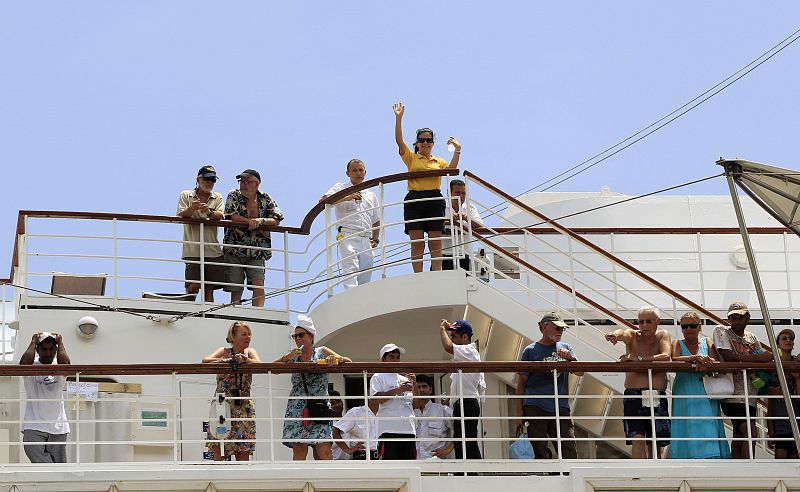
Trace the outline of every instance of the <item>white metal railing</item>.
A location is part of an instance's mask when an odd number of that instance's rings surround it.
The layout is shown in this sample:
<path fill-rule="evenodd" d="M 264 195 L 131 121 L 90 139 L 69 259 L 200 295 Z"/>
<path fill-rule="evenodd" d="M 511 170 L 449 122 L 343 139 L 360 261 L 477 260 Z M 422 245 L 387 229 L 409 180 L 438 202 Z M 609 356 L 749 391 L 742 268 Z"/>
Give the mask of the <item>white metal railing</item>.
<path fill-rule="evenodd" d="M 155 377 L 164 392 L 146 396 L 93 393 L 85 372 L 77 373 L 73 379 L 78 390 L 63 395 L 71 430 L 67 443 L 68 466 L 80 466 L 109 461 L 120 462 L 147 461 L 173 464 L 204 461 L 203 450 L 207 444 L 218 444 L 223 447 L 229 442 L 252 442 L 257 447 L 251 460 L 266 463 L 281 463 L 291 459 L 291 454 L 283 445 L 282 429 L 285 422 L 302 418 L 285 416 L 283 411 L 290 400 L 328 399 L 328 395 L 288 397 L 287 375 L 267 371 L 258 375 L 249 395 L 228 400 L 254 400 L 257 418 L 232 418 L 231 422 L 254 421 L 257 429 L 255 438 L 214 439 L 203 434 L 203 423 L 209 420 L 209 404 L 214 398 L 214 376 L 175 374 L 144 377 L 151 383 Z M 482 399 L 483 414 L 477 418 L 480 432 L 473 438 L 454 439 L 451 434 L 440 437 L 406 439 L 416 442 L 450 442 L 465 449 L 467 440 L 478 441 L 484 459 L 478 461 L 449 457 L 440 461 L 420 463 L 451 471 L 567 471 L 576 461 L 563 458 L 562 446 L 576 446 L 578 461 L 607 460 L 614 454 L 611 450 L 627 452 L 626 440 L 641 440 L 651 449 L 654 462 L 670 459 L 661 450 L 656 436 L 628 438 L 609 422 L 644 420 L 655 430 L 657 417 L 651 404 L 648 416 L 632 417 L 608 413 L 609 404 L 599 413 L 586 412 L 594 400 L 611 401 L 628 398 L 620 394 L 587 394 L 580 391 L 570 395 L 546 394 L 537 397 L 552 398 L 557 410 L 555 416 L 523 417 L 527 421 L 571 419 L 576 430 L 574 439 L 561 436 L 529 436 L 529 441 L 551 443 L 553 458 L 530 461 L 509 460 L 508 447 L 516 438 L 513 432 L 521 418 L 514 411 L 518 400 L 531 397 L 526 395 L 488 394 Z M 757 432 L 741 438 L 729 438 L 706 435 L 670 436 L 669 441 L 706 441 L 745 442 L 757 451 L 745 461 L 756 462 L 773 459 L 767 443 L 792 439 L 766 436 L 766 422 L 779 418 L 765 416 L 760 406 L 763 401 L 782 397 L 744 395 L 760 405 L 757 414 L 746 416 L 747 423 L 755 422 Z M 50 401 L 19 398 L 0 399 L 0 405 L 18 408 L 18 413 L 8 412 L 0 427 L 9 430 L 11 438 L 0 444 L 13 450 L 11 463 L 26 463 L 24 446 L 36 446 L 18 439 L 27 403 Z M 366 435 L 366 449 L 372 449 L 369 427 L 399 417 L 371 417 L 368 411 L 363 419 Z M 440 389 L 430 397 L 434 402 L 446 397 L 451 405 L 464 398 L 456 388 Z M 701 418 L 705 420 L 725 420 L 725 416 L 672 416 L 666 417 L 672 422 Z M 368 393 L 369 371 L 357 371 L 351 374 L 361 380 L 362 393 Z M 591 372 L 599 370 L 590 363 L 569 363 L 569 370 Z M 470 418 L 462 416 L 443 422 L 450 430 L 459 425 L 463 429 Z M 368 404 L 362 395 L 345 395 L 341 398 L 355 406 Z M 572 414 L 562 415 L 558 401 L 565 396 L 571 400 Z M 668 390 L 666 396 L 671 403 L 681 398 L 704 399 L 704 395 L 673 395 Z M 309 443 L 320 439 L 291 438 L 291 442 Z M 414 417 L 417 424 L 424 420 L 442 420 L 435 417 Z M 558 370 L 551 369 L 556 390 Z M 135 409 L 132 413 L 115 411 L 127 407 Z M 647 369 L 651 382 L 654 367 Z M 408 398 L 387 396 L 378 399 Z M 333 438 L 327 437 L 321 440 L 328 443 Z M 21 378 L 11 378 L 21 385 Z M 749 377 L 745 368 L 741 376 Z M 365 461 L 372 461 L 368 453 Z M 539 372 L 549 369 L 535 368 Z"/>

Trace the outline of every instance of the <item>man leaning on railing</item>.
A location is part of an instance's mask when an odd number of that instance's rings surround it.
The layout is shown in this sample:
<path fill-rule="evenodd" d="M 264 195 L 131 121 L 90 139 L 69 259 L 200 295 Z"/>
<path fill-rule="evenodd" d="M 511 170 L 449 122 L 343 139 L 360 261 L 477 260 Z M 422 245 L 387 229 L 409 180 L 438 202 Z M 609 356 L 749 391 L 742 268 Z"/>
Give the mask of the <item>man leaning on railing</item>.
<path fill-rule="evenodd" d="M 765 382 L 759 378 L 757 372 L 748 372 L 747 384 L 741 372 L 735 372 L 733 376 L 734 382 L 734 392 L 732 397 L 722 400 L 721 408 L 726 417 L 730 418 L 733 429 L 733 440 L 731 446 L 731 455 L 733 459 L 750 458 L 752 448 L 747 441 L 748 435 L 754 437 L 758 436 L 754 418 L 756 414 L 756 400 L 760 388 L 765 386 Z M 713 342 L 722 361 L 762 362 L 773 361 L 773 354 L 763 349 L 756 335 L 746 329 L 751 317 L 746 303 L 738 301 L 730 304 L 727 315 L 730 326 L 717 326 L 713 333 Z M 745 402 L 745 383 L 747 387 L 747 395 L 750 399 Z M 748 416 L 750 425 L 748 430 Z"/>
<path fill-rule="evenodd" d="M 652 458 L 653 448 L 649 440 L 652 436 L 651 416 L 655 418 L 655 431 L 659 452 L 670 443 L 670 421 L 666 394 L 667 382 L 666 372 L 652 372 L 652 378 L 647 370 L 642 372 L 628 371 L 625 380 L 625 397 L 623 401 L 624 425 L 626 435 L 630 440 L 626 442 L 632 446 L 632 458 L 637 459 Z M 620 357 L 620 362 L 639 362 L 670 361 L 671 353 L 671 337 L 668 331 L 658 329 L 660 318 L 658 308 L 651 306 L 644 306 L 638 312 L 638 329 L 619 329 L 605 335 L 606 340 L 614 344 L 621 340 L 626 346 L 626 353 Z"/>
<path fill-rule="evenodd" d="M 31 463 L 66 463 L 66 440 L 70 430 L 63 401 L 63 391 L 66 380 L 65 376 L 37 376 L 25 376 L 23 380 L 27 398 L 24 422 L 21 429 L 23 435 L 24 449 Z M 69 365 L 70 361 L 60 335 L 56 333 L 42 332 L 34 334 L 29 346 L 20 358 L 19 365 L 49 365 L 55 362 L 61 365 Z"/>
<path fill-rule="evenodd" d="M 538 439 L 531 443 L 534 450 L 534 457 L 538 459 L 550 459 L 552 454 L 548 447 L 548 439 L 552 441 L 554 449 L 558 451 L 557 438 L 561 438 L 561 456 L 565 459 L 577 459 L 577 452 L 574 437 L 574 427 L 570 414 L 568 380 L 568 372 L 558 372 L 556 388 L 552 372 L 520 372 L 517 376 L 516 394 L 526 398 L 516 400 L 517 414 L 521 422 L 524 418 L 528 425 L 527 433 L 529 439 Z M 576 361 L 577 357 L 569 344 L 561 341 L 564 332 L 568 327 L 558 312 L 550 312 L 541 319 L 539 326 L 542 335 L 540 340 L 529 345 L 524 349 L 519 360 L 525 362 L 542 361 L 552 362 L 565 361 Z M 554 403 L 558 393 L 558 413 Z"/>

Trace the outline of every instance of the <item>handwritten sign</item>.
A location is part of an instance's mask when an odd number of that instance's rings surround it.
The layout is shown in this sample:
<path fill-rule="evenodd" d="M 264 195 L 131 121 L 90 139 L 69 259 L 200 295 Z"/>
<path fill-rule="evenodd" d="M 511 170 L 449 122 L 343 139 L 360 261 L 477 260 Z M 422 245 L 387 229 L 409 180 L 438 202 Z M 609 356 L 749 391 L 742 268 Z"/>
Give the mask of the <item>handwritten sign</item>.
<path fill-rule="evenodd" d="M 74 398 L 77 394 L 82 399 L 96 401 L 98 398 L 99 384 L 95 382 L 82 382 L 78 383 L 74 382 L 67 382 L 67 396 Z"/>

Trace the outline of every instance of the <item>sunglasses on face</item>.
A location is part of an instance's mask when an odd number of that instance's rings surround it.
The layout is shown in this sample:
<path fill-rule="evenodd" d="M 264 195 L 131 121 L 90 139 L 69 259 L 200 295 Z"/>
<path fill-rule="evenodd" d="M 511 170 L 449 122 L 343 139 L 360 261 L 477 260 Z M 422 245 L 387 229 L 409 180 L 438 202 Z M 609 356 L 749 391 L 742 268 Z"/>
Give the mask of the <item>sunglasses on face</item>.
<path fill-rule="evenodd" d="M 215 177 L 211 177 L 207 178 L 205 177 L 201 177 L 201 179 L 203 179 L 205 181 L 214 183 L 217 182 L 217 178 Z"/>
<path fill-rule="evenodd" d="M 794 342 L 794 339 L 791 338 L 787 336 L 788 337 L 782 337 L 778 340 L 781 341 L 787 341 Z"/>
<path fill-rule="evenodd" d="M 698 328 L 699 324 L 695 324 L 682 324 L 680 325 L 682 329 L 693 329 Z"/>
<path fill-rule="evenodd" d="M 297 334 L 293 334 L 290 336 L 294 339 L 303 338 L 307 335 L 304 333 L 295 333 Z"/>
<path fill-rule="evenodd" d="M 433 137 L 429 138 L 418 137 L 417 139 L 417 143 L 434 143 L 434 139 Z"/>

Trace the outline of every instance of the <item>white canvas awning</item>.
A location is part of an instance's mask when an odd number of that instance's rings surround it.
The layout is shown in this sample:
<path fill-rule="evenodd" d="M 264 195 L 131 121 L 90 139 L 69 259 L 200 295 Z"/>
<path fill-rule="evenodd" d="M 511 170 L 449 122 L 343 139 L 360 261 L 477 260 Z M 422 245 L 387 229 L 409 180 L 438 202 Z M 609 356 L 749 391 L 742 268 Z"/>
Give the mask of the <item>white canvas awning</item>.
<path fill-rule="evenodd" d="M 732 174 L 738 186 L 771 215 L 781 223 L 800 236 L 800 172 L 745 160 L 735 159 L 724 159 L 717 162 Z"/>

